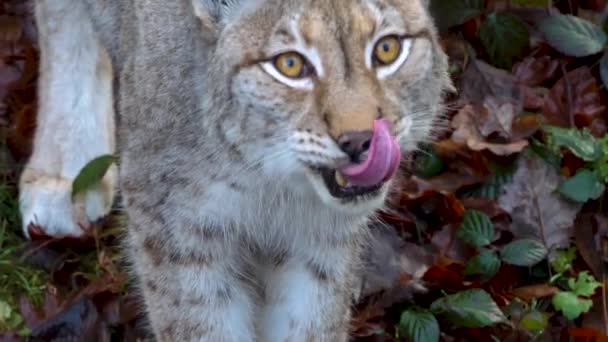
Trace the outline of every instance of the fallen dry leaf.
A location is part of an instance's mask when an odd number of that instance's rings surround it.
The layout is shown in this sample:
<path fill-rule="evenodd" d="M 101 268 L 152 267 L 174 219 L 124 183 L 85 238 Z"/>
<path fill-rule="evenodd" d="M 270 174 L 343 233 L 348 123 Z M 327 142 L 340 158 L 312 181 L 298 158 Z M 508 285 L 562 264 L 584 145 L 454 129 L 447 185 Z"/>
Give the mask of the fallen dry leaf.
<path fill-rule="evenodd" d="M 491 109 L 484 109 L 489 112 L 484 115 L 487 120 L 480 120 L 480 116 L 472 105 L 465 105 L 456 115 L 453 119 L 451 124 L 454 129 L 451 139 L 458 143 L 465 143 L 472 150 L 477 151 L 488 150 L 495 154 L 504 156 L 520 152 L 528 145 L 528 140 L 522 140 L 506 143 L 495 143 L 487 142 L 480 128 L 483 127 L 485 132 L 492 131 L 502 128 L 504 134 L 510 135 L 512 122 L 514 113 L 514 107 L 510 104 L 502 104 L 501 111 L 495 112 L 490 112 Z M 502 115 L 504 118 L 492 118 L 496 115 Z M 503 128 L 508 124 L 508 132 Z M 486 125 L 487 121 L 492 121 Z"/>
<path fill-rule="evenodd" d="M 606 108 L 601 102 L 599 90 L 596 80 L 587 66 L 583 66 L 569 72 L 557 81 L 545 98 L 545 102 L 543 108 L 543 113 L 548 124 L 563 127 L 571 127 L 573 122 L 578 127 L 586 127 L 591 125 L 594 120 L 599 120 L 604 121 L 603 117 L 606 113 Z"/>
<path fill-rule="evenodd" d="M 576 245 L 579 252 L 595 276 L 599 278 L 603 277 L 604 262 L 607 260 L 602 254 L 602 246 L 608 238 L 608 219 L 600 214 L 592 213 L 586 213 L 577 218 L 574 228 L 574 236 Z"/>
<path fill-rule="evenodd" d="M 531 87 L 535 87 L 540 86 L 543 82 L 552 77 L 559 66 L 559 62 L 548 56 L 544 56 L 540 57 L 528 57 L 513 66 L 513 74 L 517 83 Z"/>
<path fill-rule="evenodd" d="M 458 225 L 454 224 L 448 224 L 434 234 L 431 239 L 431 243 L 439 252 L 439 254 L 464 265 L 471 255 L 468 252 L 468 246 L 460 239 L 456 237 L 456 232 L 458 229 Z"/>
<path fill-rule="evenodd" d="M 375 225 L 371 230 L 371 235 L 366 246 L 364 269 L 361 287 L 361 298 L 372 294 L 391 290 L 400 289 L 399 299 L 411 297 L 416 291 L 425 291 L 419 281 L 433 262 L 433 257 L 430 252 L 415 244 L 401 239 L 394 230 L 382 225 Z M 409 280 L 406 284 L 402 280 L 404 273 L 408 275 Z M 399 298 L 395 297 L 398 302 Z"/>
<path fill-rule="evenodd" d="M 516 117 L 515 109 L 512 103 L 498 103 L 495 98 L 489 97 L 484 102 L 483 110 L 479 111 L 477 117 L 479 122 L 478 126 L 481 136 L 488 137 L 494 134 L 505 139 L 510 139 L 512 126 L 515 115 Z"/>
<path fill-rule="evenodd" d="M 498 104 L 511 103 L 514 107 L 514 112 L 519 113 L 522 108 L 523 97 L 520 88 L 516 83 L 515 77 L 504 70 L 498 69 L 478 59 L 473 59 L 468 66 L 461 78 L 460 86 L 463 103 L 470 104 L 483 105 L 488 97 L 493 98 Z"/>
<path fill-rule="evenodd" d="M 569 336 L 575 338 L 575 341 L 604 342 L 608 342 L 608 335 L 604 334 L 600 330 L 590 327 L 571 327 L 573 328 L 568 328 L 568 332 Z"/>
<path fill-rule="evenodd" d="M 510 293 L 513 296 L 528 302 L 533 299 L 537 299 L 551 296 L 558 292 L 559 288 L 545 284 L 535 284 L 537 285 L 532 285 L 520 287 L 511 290 Z"/>
<path fill-rule="evenodd" d="M 536 238 L 543 242 L 546 247 L 568 247 L 572 224 L 582 205 L 568 201 L 555 192 L 556 188 L 563 178 L 556 170 L 539 158 L 533 158 L 525 156 L 520 156 L 512 182 L 506 185 L 503 193 L 498 200 L 499 205 L 509 213 L 513 221 L 512 232 L 516 238 L 524 238 L 529 237 Z"/>

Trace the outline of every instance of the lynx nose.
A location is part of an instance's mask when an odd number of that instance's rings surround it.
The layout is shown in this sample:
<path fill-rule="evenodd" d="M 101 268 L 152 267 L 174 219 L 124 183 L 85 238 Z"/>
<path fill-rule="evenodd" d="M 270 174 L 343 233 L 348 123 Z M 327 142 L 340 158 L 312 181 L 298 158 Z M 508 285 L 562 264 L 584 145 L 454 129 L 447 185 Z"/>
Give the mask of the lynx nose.
<path fill-rule="evenodd" d="M 363 131 L 355 131 L 347 132 L 341 135 L 338 139 L 338 143 L 341 149 L 350 157 L 351 161 L 355 163 L 361 163 L 364 159 L 362 157 L 366 151 L 370 148 L 373 132 L 370 130 L 365 130 Z"/>

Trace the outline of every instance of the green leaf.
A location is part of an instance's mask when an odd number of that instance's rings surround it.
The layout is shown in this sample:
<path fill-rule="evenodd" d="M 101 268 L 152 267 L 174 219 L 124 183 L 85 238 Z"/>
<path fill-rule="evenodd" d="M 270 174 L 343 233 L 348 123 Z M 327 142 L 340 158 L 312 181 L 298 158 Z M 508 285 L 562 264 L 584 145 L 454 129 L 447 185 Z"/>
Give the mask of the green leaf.
<path fill-rule="evenodd" d="M 603 194 L 605 187 L 598 178 L 595 173 L 585 169 L 581 169 L 576 174 L 576 175 L 568 179 L 559 185 L 558 192 L 567 198 L 576 202 L 584 203 L 591 199 L 597 199 Z"/>
<path fill-rule="evenodd" d="M 23 321 L 22 317 L 17 310 L 15 310 L 11 307 L 9 303 L 1 299 L 0 300 L 0 332 L 8 330 L 13 330 L 17 328 L 22 325 Z"/>
<path fill-rule="evenodd" d="M 473 18 L 478 16 L 483 12 L 484 0 L 431 0 L 431 5 L 430 7 L 432 15 L 439 30 L 444 31 L 454 26 L 460 25 Z"/>
<path fill-rule="evenodd" d="M 482 250 L 479 254 L 471 258 L 466 264 L 464 273 L 466 275 L 477 274 L 481 274 L 490 277 L 494 275 L 498 272 L 501 263 L 497 256 L 495 252 L 490 250 Z"/>
<path fill-rule="evenodd" d="M 463 291 L 437 299 L 431 305 L 431 310 L 435 313 L 444 315 L 455 324 L 464 327 L 486 327 L 497 323 L 506 321 L 506 317 L 488 293 L 481 289 L 472 289 Z"/>
<path fill-rule="evenodd" d="M 555 151 L 539 141 L 533 138 L 529 141 L 531 142 L 530 147 L 530 151 L 535 155 L 550 165 L 557 169 L 561 168 L 560 167 L 561 161 L 561 153 Z"/>
<path fill-rule="evenodd" d="M 103 155 L 92 160 L 86 165 L 82 169 L 72 183 L 72 198 L 78 194 L 86 191 L 97 184 L 104 176 L 111 165 L 116 162 L 116 157 L 112 155 Z"/>
<path fill-rule="evenodd" d="M 539 28 L 544 35 L 548 43 L 554 48 L 560 52 L 570 56 L 581 57 L 592 55 L 601 51 L 606 43 L 607 37 L 600 27 L 584 19 L 571 15 L 558 15 L 548 17 L 540 23 Z"/>
<path fill-rule="evenodd" d="M 554 295 L 552 299 L 552 303 L 555 309 L 562 312 L 567 319 L 573 320 L 579 317 L 583 313 L 588 312 L 592 306 L 593 302 L 591 300 L 578 297 L 575 293 L 568 291 L 561 291 Z"/>
<path fill-rule="evenodd" d="M 470 196 L 479 197 L 496 200 L 502 194 L 504 186 L 512 181 L 515 170 L 516 163 L 507 166 L 503 166 L 490 161 L 488 165 L 491 173 L 482 185 L 470 192 Z"/>
<path fill-rule="evenodd" d="M 493 13 L 488 16 L 486 21 L 481 26 L 479 30 L 479 37 L 486 49 L 494 65 L 499 67 L 508 68 L 512 66 L 514 58 L 521 56 L 523 50 L 529 43 L 529 33 L 526 25 L 519 17 L 506 12 L 501 13 Z"/>
<path fill-rule="evenodd" d="M 423 178 L 430 178 L 439 174 L 443 172 L 445 168 L 445 164 L 441 158 L 434 150 L 430 149 L 425 149 L 424 154 L 419 158 L 417 158 L 414 169 L 415 174 Z"/>
<path fill-rule="evenodd" d="M 407 310 L 402 313 L 399 324 L 399 328 L 400 336 L 405 336 L 409 341 L 422 342 L 435 342 L 439 341 L 439 334 L 440 332 L 438 323 L 434 315 L 430 311 L 411 310 Z"/>
<path fill-rule="evenodd" d="M 529 331 L 536 334 L 542 333 L 547 326 L 548 325 L 549 315 L 539 311 L 535 310 L 525 314 L 522 318 L 521 321 L 522 326 Z"/>
<path fill-rule="evenodd" d="M 558 152 L 560 147 L 568 148 L 572 153 L 586 161 L 595 161 L 601 158 L 603 155 L 602 147 L 599 141 L 590 133 L 588 129 L 564 128 L 546 125 L 542 127 L 547 134 L 547 145 L 556 152 Z"/>
<path fill-rule="evenodd" d="M 11 316 L 13 311 L 11 307 L 8 303 L 3 300 L 0 300 L 0 322 L 6 322 Z"/>
<path fill-rule="evenodd" d="M 551 264 L 556 273 L 562 273 L 573 267 L 572 266 L 572 262 L 576 259 L 576 247 L 573 246 L 567 249 L 562 249 L 557 252 L 555 257 Z"/>
<path fill-rule="evenodd" d="M 608 52 L 604 52 L 604 53 L 600 61 L 599 69 L 600 73 L 600 77 L 604 86 L 604 87 L 608 88 Z"/>
<path fill-rule="evenodd" d="M 596 289 L 602 286 L 601 282 L 596 281 L 595 277 L 587 271 L 579 272 L 577 279 L 571 278 L 568 279 L 568 284 L 572 292 L 580 296 L 590 296 L 594 294 Z"/>
<path fill-rule="evenodd" d="M 469 210 L 465 212 L 462 222 L 456 235 L 465 242 L 479 248 L 487 245 L 491 243 L 494 237 L 494 227 L 489 217 L 485 214 L 479 211 L 473 210 Z"/>
<path fill-rule="evenodd" d="M 607 135 L 600 139 L 600 143 L 603 155 L 602 158 L 592 163 L 591 168 L 596 174 L 599 179 L 602 183 L 608 184 L 608 135 Z"/>
<path fill-rule="evenodd" d="M 547 251 L 544 245 L 538 241 L 531 239 L 518 239 L 502 247 L 500 251 L 500 256 L 503 261 L 507 263 L 519 266 L 533 266 L 545 258 L 547 254 Z"/>

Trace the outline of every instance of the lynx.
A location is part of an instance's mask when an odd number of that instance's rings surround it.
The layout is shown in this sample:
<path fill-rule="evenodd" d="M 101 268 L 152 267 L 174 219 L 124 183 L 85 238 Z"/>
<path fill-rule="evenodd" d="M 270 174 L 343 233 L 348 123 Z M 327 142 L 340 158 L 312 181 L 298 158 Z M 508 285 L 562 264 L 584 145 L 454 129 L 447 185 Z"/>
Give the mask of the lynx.
<path fill-rule="evenodd" d="M 367 223 L 383 205 L 403 159 L 431 136 L 437 118 L 441 115 L 444 94 L 453 88 L 447 72 L 447 58 L 442 49 L 424 0 L 37 0 L 36 15 L 41 48 L 40 101 L 34 151 L 21 177 L 20 197 L 25 235 L 34 224 L 49 236 L 79 236 L 109 212 L 119 184 L 129 222 L 125 248 L 156 340 L 166 341 L 348 341 L 351 306 L 356 286 L 360 251 L 367 237 Z M 119 167 L 112 167 L 97 186 L 71 200 L 71 183 L 89 160 L 104 154 L 120 154 Z"/>

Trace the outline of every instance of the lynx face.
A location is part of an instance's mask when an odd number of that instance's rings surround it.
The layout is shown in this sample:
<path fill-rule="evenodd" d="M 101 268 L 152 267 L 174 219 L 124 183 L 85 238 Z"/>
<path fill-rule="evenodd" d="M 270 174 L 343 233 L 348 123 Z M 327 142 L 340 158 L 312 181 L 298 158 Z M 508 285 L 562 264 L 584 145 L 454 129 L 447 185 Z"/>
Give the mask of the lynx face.
<path fill-rule="evenodd" d="M 302 191 L 313 189 L 324 202 L 342 211 L 359 213 L 379 207 L 383 201 L 401 154 L 413 151 L 419 142 L 428 139 L 441 107 L 442 93 L 452 85 L 447 75 L 447 59 L 438 45 L 435 31 L 423 0 L 253 0 L 241 2 L 236 18 L 227 18 L 215 46 L 210 71 L 216 74 L 208 87 L 216 87 L 216 94 L 228 94 L 230 117 L 223 126 L 227 137 L 244 149 L 248 164 L 261 164 L 262 176 Z M 222 75 L 230 83 L 222 85 L 221 81 Z"/>

